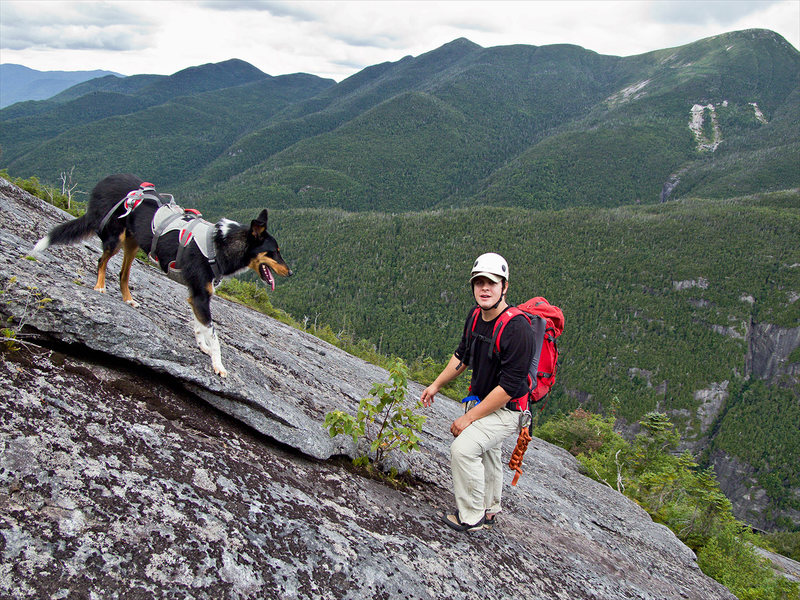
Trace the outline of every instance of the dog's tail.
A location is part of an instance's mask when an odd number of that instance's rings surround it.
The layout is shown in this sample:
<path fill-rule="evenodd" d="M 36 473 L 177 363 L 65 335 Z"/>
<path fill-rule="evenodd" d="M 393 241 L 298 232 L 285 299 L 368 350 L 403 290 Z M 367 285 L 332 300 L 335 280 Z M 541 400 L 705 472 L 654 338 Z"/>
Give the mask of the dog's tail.
<path fill-rule="evenodd" d="M 95 225 L 89 221 L 87 214 L 54 227 L 47 235 L 38 241 L 32 251 L 32 255 L 38 255 L 52 245 L 63 245 L 72 244 L 76 242 L 89 237 L 95 233 Z"/>

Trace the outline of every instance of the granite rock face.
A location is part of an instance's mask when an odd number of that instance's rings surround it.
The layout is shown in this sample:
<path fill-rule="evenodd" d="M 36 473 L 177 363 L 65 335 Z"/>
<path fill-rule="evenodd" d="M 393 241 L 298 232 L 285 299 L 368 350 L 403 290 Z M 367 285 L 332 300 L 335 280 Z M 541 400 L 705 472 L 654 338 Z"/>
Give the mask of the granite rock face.
<path fill-rule="evenodd" d="M 746 371 L 753 376 L 762 379 L 774 381 L 786 376 L 792 382 L 800 381 L 800 364 L 789 362 L 789 356 L 800 344 L 800 327 L 790 328 L 783 328 L 769 324 L 754 324 L 748 333 L 748 352 L 746 356 Z"/>
<path fill-rule="evenodd" d="M 29 345 L 0 355 L 0 596 L 11 598 L 281 598 L 393 598 L 673 599 L 733 599 L 726 589 L 699 572 L 692 552 L 632 501 L 579 473 L 576 461 L 566 452 L 535 438 L 528 447 L 520 483 L 512 489 L 508 470 L 503 511 L 495 528 L 467 535 L 448 530 L 438 519 L 452 504 L 448 463 L 449 425 L 461 407 L 442 397 L 428 410 L 420 451 L 399 457 L 396 466 L 414 476 L 398 490 L 354 473 L 345 457 L 356 454 L 351 439 L 330 438 L 322 426 L 325 413 L 336 408 L 352 412 L 374 383 L 387 381 L 387 373 L 319 340 L 231 302 L 214 297 L 212 308 L 229 377 L 221 380 L 195 344 L 185 289 L 138 261 L 132 270 L 132 292 L 141 305 L 135 309 L 122 303 L 114 274 L 120 259 L 112 260 L 107 294 L 92 291 L 100 243 L 93 239 L 73 247 L 52 247 L 38 261 L 25 258 L 37 239 L 68 216 L 0 179 L 0 313 Z M 408 403 L 418 399 L 422 386 L 410 383 Z"/>

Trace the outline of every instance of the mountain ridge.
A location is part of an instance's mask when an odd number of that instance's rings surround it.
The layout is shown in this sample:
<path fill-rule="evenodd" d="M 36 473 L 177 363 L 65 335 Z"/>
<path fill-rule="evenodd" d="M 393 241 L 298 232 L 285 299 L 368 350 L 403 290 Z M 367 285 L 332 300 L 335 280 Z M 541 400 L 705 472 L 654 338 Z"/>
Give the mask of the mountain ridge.
<path fill-rule="evenodd" d="M 125 165 L 113 152 L 105 159 L 91 150 L 115 143 L 104 134 L 118 123 L 94 121 L 100 127 L 89 127 L 67 117 L 61 119 L 58 144 L 43 130 L 37 146 L 17 134 L 37 128 L 52 105 L 42 105 L 37 115 L 21 116 L 22 108 L 0 111 L 5 134 L 0 133 L 6 166 L 20 175 L 45 177 L 51 163 L 74 165 L 78 178 L 98 179 L 111 170 L 138 170 L 148 164 L 147 177 L 170 187 L 180 195 L 198 199 L 204 211 L 250 202 L 238 189 L 266 189 L 266 200 L 277 208 L 297 208 L 322 204 L 352 210 L 410 210 L 485 203 L 528 206 L 616 205 L 659 202 L 668 181 L 670 197 L 686 197 L 698 190 L 711 197 L 731 196 L 734 182 L 729 176 L 746 166 L 751 177 L 735 179 L 736 195 L 797 187 L 800 179 L 790 168 L 800 155 L 800 136 L 792 123 L 772 117 L 794 109 L 792 100 L 800 87 L 800 54 L 777 34 L 762 29 L 723 34 L 682 46 L 629 57 L 604 56 L 574 45 L 481 47 L 463 38 L 415 57 L 369 67 L 343 81 L 315 87 L 234 137 L 226 136 L 185 156 L 186 167 L 162 172 L 158 162 L 169 164 L 168 150 L 155 147 L 129 152 Z M 135 113 L 141 131 L 169 128 L 177 138 L 193 135 L 197 129 L 177 114 L 167 120 L 162 110 L 148 113 L 147 102 L 173 101 L 184 94 L 226 92 L 263 75 L 238 60 L 188 69 L 149 84 L 149 91 L 140 90 L 144 110 Z M 710 153 L 699 152 L 689 127 L 693 106 L 715 105 L 721 140 Z M 441 115 L 436 106 L 446 107 L 445 113 L 463 114 L 465 120 L 429 127 Z M 408 92 L 430 96 L 430 101 L 415 103 L 401 101 Z M 750 103 L 757 103 L 767 124 L 753 116 Z M 402 121 L 417 121 L 419 127 L 395 130 Z M 324 190 L 324 197 L 297 193 L 301 189 Z M 103 116 L 104 97 L 97 96 L 98 116 Z M 598 197 L 597 182 L 603 182 L 604 197 Z M 383 103 L 400 102 L 388 112 Z M 744 148 L 759 139 L 757 150 Z M 651 162 L 638 162 L 644 151 Z M 592 168 L 574 167 L 584 161 Z"/>
<path fill-rule="evenodd" d="M 103 76 L 116 77 L 123 77 L 122 75 L 105 70 L 69 71 L 41 71 L 13 63 L 1 63 L 0 68 L 0 78 L 4 84 L 0 88 L 0 109 L 18 102 L 29 100 L 43 100 L 53 96 L 65 89 L 75 86 L 81 82 Z"/>

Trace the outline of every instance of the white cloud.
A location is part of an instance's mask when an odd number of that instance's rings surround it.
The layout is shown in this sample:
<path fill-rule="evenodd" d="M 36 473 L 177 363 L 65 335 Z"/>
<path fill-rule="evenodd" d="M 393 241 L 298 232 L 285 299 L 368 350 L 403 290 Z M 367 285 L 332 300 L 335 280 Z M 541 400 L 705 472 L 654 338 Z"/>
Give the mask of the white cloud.
<path fill-rule="evenodd" d="M 650 2 L 650 12 L 658 22 L 672 23 L 708 24 L 731 25 L 742 19 L 770 8 L 771 5 L 777 5 L 781 3 L 774 0 L 674 0 L 667 2 Z"/>
<path fill-rule="evenodd" d="M 0 37 L 3 49 L 19 50 L 30 49 L 123 51 L 132 50 L 152 42 L 154 22 L 142 15 L 129 9 L 129 5 L 120 3 L 99 3 L 79 2 L 71 3 L 41 1 L 37 2 L 3 2 L 0 6 Z"/>

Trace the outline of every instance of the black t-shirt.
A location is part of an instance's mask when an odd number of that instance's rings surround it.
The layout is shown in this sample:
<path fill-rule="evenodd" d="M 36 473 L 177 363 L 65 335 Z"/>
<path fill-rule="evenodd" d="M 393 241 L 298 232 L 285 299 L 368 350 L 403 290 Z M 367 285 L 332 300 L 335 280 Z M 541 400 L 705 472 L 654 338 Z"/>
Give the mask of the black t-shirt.
<path fill-rule="evenodd" d="M 527 374 L 534 347 L 534 336 L 530 325 L 524 317 L 518 316 L 508 322 L 500 338 L 500 352 L 489 354 L 493 330 L 497 319 L 486 322 L 479 313 L 474 331 L 470 336 L 474 340 L 471 355 L 467 346 L 467 334 L 472 326 L 472 315 L 473 307 L 468 315 L 461 341 L 454 355 L 472 368 L 471 393 L 483 399 L 499 384 L 513 399 L 522 396 L 528 391 Z"/>

